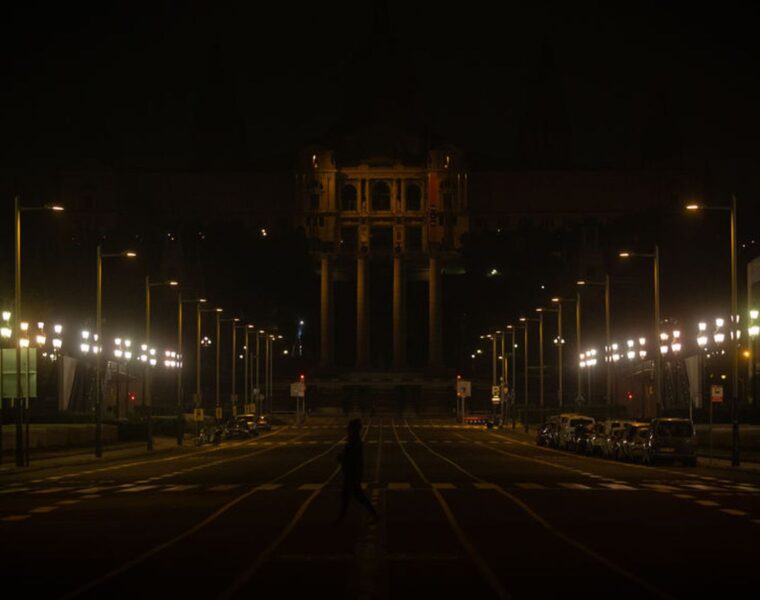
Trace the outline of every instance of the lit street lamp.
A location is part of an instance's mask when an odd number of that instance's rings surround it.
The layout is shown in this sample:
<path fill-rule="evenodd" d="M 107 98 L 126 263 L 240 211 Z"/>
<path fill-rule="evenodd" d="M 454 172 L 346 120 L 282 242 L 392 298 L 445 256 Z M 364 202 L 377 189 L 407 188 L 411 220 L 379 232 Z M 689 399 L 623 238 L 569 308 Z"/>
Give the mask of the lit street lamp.
<path fill-rule="evenodd" d="M 610 287 L 610 279 L 609 275 L 605 275 L 604 282 L 586 281 L 581 280 L 576 283 L 580 286 L 602 286 L 604 290 L 605 320 L 605 345 L 606 343 L 605 359 L 607 363 L 606 382 L 606 394 L 608 407 L 612 401 L 612 362 L 610 358 L 611 348 L 611 310 Z"/>
<path fill-rule="evenodd" d="M 14 300 L 14 310 L 16 322 L 17 341 L 16 348 L 16 466 L 28 465 L 28 458 L 24 456 L 23 435 L 23 408 L 21 400 L 22 379 L 21 374 L 21 353 L 19 343 L 22 337 L 20 327 L 22 318 L 21 301 L 21 213 L 24 212 L 44 210 L 63 211 L 63 207 L 58 205 L 47 205 L 40 207 L 20 207 L 20 198 L 16 195 L 14 203 L 15 245 L 14 243 L 15 259 Z"/>
<path fill-rule="evenodd" d="M 178 306 L 178 360 L 177 381 L 177 444 L 182 446 L 184 437 L 183 405 L 182 401 L 183 393 L 182 380 L 184 360 L 182 332 L 183 322 L 183 315 L 182 304 L 196 304 L 199 308 L 199 304 L 207 302 L 205 298 L 200 298 L 183 300 L 180 291 L 177 298 Z M 198 409 L 198 399 L 196 398 L 193 406 Z M 198 340 L 200 337 L 200 325 L 198 328 Z M 200 321 L 200 317 L 198 314 L 198 325 Z"/>
<path fill-rule="evenodd" d="M 150 347 L 151 339 L 151 297 L 150 289 L 154 287 L 175 287 L 179 285 L 177 281 L 172 280 L 159 282 L 150 282 L 150 278 L 146 274 L 145 281 L 145 342 L 146 346 Z M 151 378 L 150 369 L 146 362 L 144 373 L 144 400 L 146 411 L 146 425 L 147 451 L 153 451 L 152 418 Z"/>
<path fill-rule="evenodd" d="M 685 207 L 688 211 L 707 210 L 715 210 L 728 211 L 730 215 L 730 234 L 731 256 L 730 272 L 731 284 L 731 313 L 730 317 L 731 329 L 731 348 L 730 346 L 732 368 L 731 387 L 732 448 L 732 466 L 739 466 L 740 460 L 738 410 L 738 373 L 739 355 L 738 324 L 739 326 L 737 283 L 737 275 L 736 204 L 736 197 L 732 194 L 730 206 L 706 206 L 698 204 L 690 204 Z"/>
<path fill-rule="evenodd" d="M 137 256 L 135 252 L 131 251 L 124 251 L 119 253 L 103 254 L 101 244 L 98 244 L 96 251 L 96 323 L 96 340 L 102 340 L 102 259 L 107 258 L 125 257 L 132 258 Z M 102 430 L 101 397 L 102 393 L 100 377 L 101 353 L 97 353 L 95 357 L 96 369 L 96 387 L 95 406 L 96 420 L 95 443 L 95 454 L 98 458 L 102 457 Z"/>
<path fill-rule="evenodd" d="M 648 254 L 627 252 L 620 252 L 619 256 L 623 258 L 640 257 L 653 259 L 654 295 L 654 338 L 653 336 L 656 351 L 656 342 L 660 339 L 660 278 L 659 247 L 655 244 L 653 253 Z M 661 408 L 662 400 L 662 368 L 661 353 L 655 351 L 653 357 L 655 374 L 655 389 L 656 411 L 658 415 Z"/>

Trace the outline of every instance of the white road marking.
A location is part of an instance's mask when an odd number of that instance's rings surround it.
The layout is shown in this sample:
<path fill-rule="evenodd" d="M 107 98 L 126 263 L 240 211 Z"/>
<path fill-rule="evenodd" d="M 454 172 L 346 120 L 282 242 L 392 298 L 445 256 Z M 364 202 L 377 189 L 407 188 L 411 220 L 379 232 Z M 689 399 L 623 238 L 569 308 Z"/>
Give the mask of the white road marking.
<path fill-rule="evenodd" d="M 162 492 L 183 492 L 195 488 L 200 487 L 196 484 L 187 484 L 183 485 L 174 485 L 163 489 Z"/>
<path fill-rule="evenodd" d="M 723 512 L 730 515 L 737 516 L 746 516 L 750 513 L 740 510 L 734 509 L 721 509 L 721 512 Z"/>
<path fill-rule="evenodd" d="M 307 484 L 303 484 L 296 489 L 300 490 L 309 491 L 313 491 L 322 489 L 323 485 L 324 484 L 314 483 L 311 483 Z"/>
<path fill-rule="evenodd" d="M 548 489 L 543 485 L 535 483 L 516 483 L 515 486 L 521 489 L 531 490 Z"/>
<path fill-rule="evenodd" d="M 617 483 L 602 483 L 601 485 L 610 489 L 614 490 L 627 491 L 631 491 L 637 489 L 628 485 Z"/>
<path fill-rule="evenodd" d="M 135 486 L 119 490 L 119 493 L 132 493 L 144 491 L 156 488 L 160 486 L 154 485 L 143 485 L 141 486 Z"/>
<path fill-rule="evenodd" d="M 228 491 L 240 487 L 240 484 L 220 484 L 222 485 L 217 485 L 210 488 L 209 487 L 210 491 Z"/>
<path fill-rule="evenodd" d="M 590 490 L 591 487 L 583 484 L 577 483 L 559 483 L 558 485 L 562 487 L 567 489 L 578 490 Z"/>
<path fill-rule="evenodd" d="M 712 507 L 720 506 L 721 505 L 717 502 L 708 500 L 696 500 L 695 502 L 701 506 Z"/>
<path fill-rule="evenodd" d="M 5 517 L 4 516 L 1 520 L 5 522 L 16 522 L 25 520 L 30 518 L 30 515 L 26 514 L 28 515 L 13 515 Z"/>

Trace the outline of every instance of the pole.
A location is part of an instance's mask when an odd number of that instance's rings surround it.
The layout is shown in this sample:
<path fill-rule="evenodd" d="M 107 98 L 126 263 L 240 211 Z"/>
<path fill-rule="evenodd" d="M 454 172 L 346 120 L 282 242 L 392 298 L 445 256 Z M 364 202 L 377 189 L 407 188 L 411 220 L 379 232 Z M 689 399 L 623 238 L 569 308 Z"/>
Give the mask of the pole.
<path fill-rule="evenodd" d="M 543 416 L 544 400 L 544 326 L 544 316 L 543 311 L 539 313 L 539 363 L 540 385 L 539 405 Z"/>
<path fill-rule="evenodd" d="M 496 343 L 496 337 L 495 333 L 492 337 L 492 387 L 495 387 L 497 384 L 497 366 Z"/>
<path fill-rule="evenodd" d="M 16 405 L 16 466 L 20 467 L 25 465 L 23 438 L 23 410 L 21 400 L 22 395 L 21 360 L 20 341 L 21 335 L 21 227 L 19 197 L 15 196 L 15 272 L 14 309 L 16 321 Z"/>
<path fill-rule="evenodd" d="M 221 408 L 220 387 L 220 362 L 221 352 L 220 343 L 221 339 L 220 336 L 220 314 L 217 310 L 216 315 L 216 365 L 216 406 L 217 412 Z"/>
<path fill-rule="evenodd" d="M 245 410 L 248 411 L 249 399 L 249 328 L 246 324 L 244 341 L 245 345 L 244 350 L 244 402 Z"/>
<path fill-rule="evenodd" d="M 151 385 L 150 360 L 150 338 L 151 334 L 150 319 L 150 285 L 149 276 L 146 275 L 145 282 L 145 340 L 148 350 L 148 361 L 144 363 L 144 380 L 145 396 L 144 400 L 146 412 L 147 451 L 153 451 L 152 414 Z"/>
<path fill-rule="evenodd" d="M 528 393 L 529 389 L 528 376 L 529 351 L 528 344 L 529 340 L 528 333 L 529 325 L 526 318 L 524 330 L 524 403 L 525 407 L 524 414 L 524 428 L 526 432 L 529 430 L 528 419 Z"/>
<path fill-rule="evenodd" d="M 606 349 L 605 353 L 606 367 L 606 403 L 608 407 L 612 405 L 612 359 L 611 355 L 612 351 L 611 346 L 611 300 L 610 279 L 610 275 L 605 275 L 605 327 Z"/>
<path fill-rule="evenodd" d="M 31 396 L 30 381 L 30 347 L 28 345 L 26 351 L 26 384 L 24 413 L 25 415 L 25 449 L 24 453 L 25 461 L 25 466 L 29 466 L 30 427 L 29 423 L 30 417 L 30 400 Z M 31 335 L 30 337 L 30 344 L 31 342 Z"/>
<path fill-rule="evenodd" d="M 269 370 L 270 352 L 271 341 L 268 335 L 265 340 L 265 392 L 264 399 L 262 403 L 266 401 L 269 397 L 270 391 Z"/>
<path fill-rule="evenodd" d="M 562 318 L 562 304 L 561 301 L 558 305 L 558 380 L 558 404 L 561 409 L 563 405 L 563 341 Z"/>
<path fill-rule="evenodd" d="M 512 396 L 512 404 L 511 408 L 512 412 L 512 430 L 516 427 L 515 421 L 516 417 L 516 391 L 517 387 L 516 384 L 517 380 L 516 359 L 516 327 L 512 327 L 511 345 L 512 344 L 511 350 L 512 360 L 512 376 L 513 380 L 511 396 Z"/>
<path fill-rule="evenodd" d="M 3 443 L 3 418 L 4 396 L 4 391 L 3 387 L 4 379 L 3 351 L 2 344 L 2 337 L 0 337 L 0 465 L 3 465 L 3 454 L 4 450 Z"/>
<path fill-rule="evenodd" d="M 502 383 L 503 387 L 501 397 L 501 412 L 502 426 L 505 420 L 505 415 L 507 399 L 507 394 L 503 393 L 509 391 L 508 376 L 508 360 L 506 352 L 506 330 L 504 330 L 501 337 L 502 369 Z"/>
<path fill-rule="evenodd" d="M 183 445 L 184 433 L 184 427 L 182 405 L 182 377 L 184 358 L 182 350 L 182 294 L 178 291 L 178 311 L 177 330 L 178 334 L 177 343 L 177 381 L 176 385 L 177 389 L 177 443 L 179 446 Z"/>
<path fill-rule="evenodd" d="M 655 353 L 655 385 L 656 415 L 659 416 L 662 404 L 662 354 L 659 349 L 660 343 L 660 273 L 659 246 L 655 244 L 654 251 L 654 291 L 655 299 L 654 332 L 654 340 L 652 349 Z"/>
<path fill-rule="evenodd" d="M 232 335 L 231 374 L 231 404 L 233 413 L 237 413 L 236 382 L 236 332 L 237 328 L 234 319 L 232 322 Z"/>
<path fill-rule="evenodd" d="M 582 351 L 581 332 L 581 298 L 579 290 L 576 294 L 576 346 L 577 348 L 576 353 L 578 357 Z M 583 398 L 582 391 L 582 374 L 579 364 L 576 368 L 577 372 L 577 391 L 575 401 L 576 406 L 582 403 Z"/>
<path fill-rule="evenodd" d="M 732 429 L 732 466 L 739 466 L 740 461 L 738 410 L 738 389 L 739 381 L 738 377 L 739 361 L 738 319 L 737 270 L 736 210 L 736 197 L 732 194 L 730 217 L 731 243 L 731 289 L 732 337 L 731 341 L 732 347 L 732 384 L 731 407 Z"/>
<path fill-rule="evenodd" d="M 96 370 L 95 381 L 95 418 L 96 422 L 95 437 L 95 455 L 98 459 L 102 457 L 102 426 L 101 403 L 101 376 L 100 371 L 102 354 L 101 349 L 104 347 L 102 333 L 102 247 L 98 243 L 96 253 L 96 331 L 98 351 L 95 355 Z"/>
<path fill-rule="evenodd" d="M 257 329 L 256 334 L 256 340 L 255 363 L 255 389 L 257 390 L 257 394 L 261 395 L 260 380 L 259 374 L 260 338 L 260 334 Z"/>
<path fill-rule="evenodd" d="M 201 313 L 200 302 L 196 302 L 196 324 L 197 328 L 196 337 L 196 362 L 195 369 L 196 380 L 195 409 L 202 408 L 201 395 L 201 324 Z M 195 424 L 195 432 L 196 438 L 199 434 L 199 423 L 196 419 Z"/>

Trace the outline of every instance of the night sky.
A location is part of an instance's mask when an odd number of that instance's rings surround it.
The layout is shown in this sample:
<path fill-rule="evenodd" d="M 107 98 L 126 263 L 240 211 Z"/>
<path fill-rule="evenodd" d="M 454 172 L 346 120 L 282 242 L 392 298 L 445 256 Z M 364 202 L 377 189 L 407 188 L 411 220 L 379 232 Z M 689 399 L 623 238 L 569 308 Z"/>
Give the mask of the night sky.
<path fill-rule="evenodd" d="M 69 3 L 27 2 L 5 8 L 1 19 L 0 164 L 4 190 L 11 191 L 18 174 L 49 178 L 65 170 L 289 170 L 303 145 L 329 142 L 376 121 L 427 139 L 447 141 L 462 147 L 473 170 L 583 169 L 588 170 L 684 169 L 698 172 L 723 202 L 729 188 L 739 195 L 743 216 L 739 235 L 746 243 L 755 237 L 754 200 L 760 192 L 760 140 L 757 16 L 750 3 L 721 3 L 719 8 L 691 3 L 569 4 L 495 5 L 491 2 L 337 2 L 325 3 L 242 3 L 232 6 L 200 2 L 107 3 L 96 8 Z M 655 215 L 638 215 L 639 230 L 629 225 L 605 232 L 611 272 L 622 278 L 632 312 L 650 292 L 642 284 L 646 265 L 626 267 L 612 261 L 620 240 L 645 245 L 658 238 L 665 248 L 663 293 L 671 311 L 692 316 L 726 295 L 727 227 L 699 216 L 687 224 L 675 205 L 667 205 Z M 290 282 L 267 301 L 238 285 L 219 292 L 230 304 L 246 294 L 250 314 L 299 292 Z M 229 233 L 213 222 L 204 224 L 210 240 L 219 241 L 206 259 L 224 261 Z M 3 243 L 4 298 L 10 298 L 12 245 Z M 139 241 L 139 231 L 109 231 L 122 244 Z M 539 291 L 518 296 L 524 310 L 542 301 Z M 538 152 L 529 142 L 533 131 L 547 132 L 547 143 Z M 138 291 L 143 267 L 130 275 L 127 267 L 117 267 Z M 36 248 L 56 225 L 36 224 Z M 683 293 L 700 276 L 706 292 Z M 9 207 L 2 212 L 3 231 L 11 232 Z M 75 250 L 77 261 L 90 252 Z"/>

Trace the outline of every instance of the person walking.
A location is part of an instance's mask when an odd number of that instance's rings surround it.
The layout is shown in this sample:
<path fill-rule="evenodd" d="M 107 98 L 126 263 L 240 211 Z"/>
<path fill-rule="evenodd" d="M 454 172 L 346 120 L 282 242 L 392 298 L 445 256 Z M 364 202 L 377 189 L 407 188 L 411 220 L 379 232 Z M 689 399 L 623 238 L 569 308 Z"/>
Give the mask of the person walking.
<path fill-rule="evenodd" d="M 376 523 L 379 519 L 379 515 L 362 489 L 363 469 L 363 443 L 361 438 L 362 422 L 358 417 L 349 421 L 347 428 L 347 441 L 337 459 L 341 466 L 343 477 L 343 482 L 341 512 L 335 524 L 342 522 L 347 512 L 350 499 L 352 495 L 371 515 L 370 524 Z"/>

